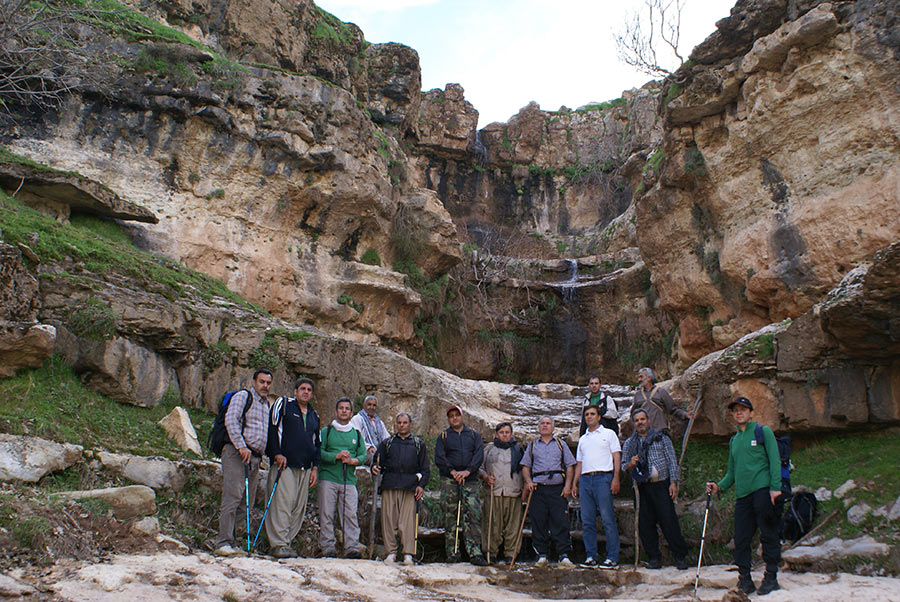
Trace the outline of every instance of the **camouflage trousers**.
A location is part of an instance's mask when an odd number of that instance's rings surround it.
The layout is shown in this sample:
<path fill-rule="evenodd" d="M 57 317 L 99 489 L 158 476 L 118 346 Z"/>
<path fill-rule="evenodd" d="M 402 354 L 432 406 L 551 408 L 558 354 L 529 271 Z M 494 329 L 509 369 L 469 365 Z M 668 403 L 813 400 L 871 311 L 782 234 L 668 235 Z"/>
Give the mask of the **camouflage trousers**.
<path fill-rule="evenodd" d="M 446 557 L 450 561 L 458 560 L 464 546 L 470 559 L 482 555 L 481 542 L 481 531 L 482 505 L 478 482 L 469 483 L 459 486 L 454 480 L 442 477 L 440 481 L 440 496 L 441 506 L 444 514 L 445 544 Z M 458 544 L 456 530 L 458 509 L 460 518 L 459 523 L 460 528 Z M 457 505 L 461 498 L 461 507 Z"/>

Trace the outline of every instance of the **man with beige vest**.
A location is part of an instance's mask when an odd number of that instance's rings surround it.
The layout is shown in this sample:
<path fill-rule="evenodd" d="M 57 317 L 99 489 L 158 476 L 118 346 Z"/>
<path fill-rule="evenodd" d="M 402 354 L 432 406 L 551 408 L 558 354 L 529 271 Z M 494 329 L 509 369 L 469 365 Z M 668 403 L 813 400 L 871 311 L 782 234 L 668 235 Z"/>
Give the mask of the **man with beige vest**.
<path fill-rule="evenodd" d="M 488 554 L 488 561 L 498 560 L 501 544 L 506 561 L 512 557 L 520 523 L 522 518 L 522 506 L 521 497 L 523 486 L 523 480 L 520 463 L 525 451 L 513 436 L 512 425 L 506 421 L 497 425 L 495 439 L 485 446 L 484 461 L 478 473 L 486 486 L 486 501 L 482 511 L 482 547 Z"/>

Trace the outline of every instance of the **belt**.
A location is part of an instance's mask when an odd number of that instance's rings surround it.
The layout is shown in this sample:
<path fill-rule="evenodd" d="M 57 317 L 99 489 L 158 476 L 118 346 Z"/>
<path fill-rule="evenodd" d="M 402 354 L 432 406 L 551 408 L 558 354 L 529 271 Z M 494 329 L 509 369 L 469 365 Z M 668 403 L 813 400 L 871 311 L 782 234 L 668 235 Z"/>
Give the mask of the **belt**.
<path fill-rule="evenodd" d="M 606 471 L 601 471 L 597 470 L 599 471 L 594 471 L 583 473 L 582 476 L 592 475 L 597 474 L 612 474 L 613 472 L 612 470 Z"/>

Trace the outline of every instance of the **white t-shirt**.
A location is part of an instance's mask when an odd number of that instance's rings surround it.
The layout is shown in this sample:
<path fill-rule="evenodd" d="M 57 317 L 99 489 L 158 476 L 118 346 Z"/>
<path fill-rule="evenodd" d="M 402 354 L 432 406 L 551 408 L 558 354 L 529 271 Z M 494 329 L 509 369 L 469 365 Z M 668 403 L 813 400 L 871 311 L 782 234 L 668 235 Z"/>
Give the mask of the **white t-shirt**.
<path fill-rule="evenodd" d="M 614 470 L 613 458 L 612 453 L 621 452 L 620 444 L 617 436 L 614 431 L 601 426 L 593 431 L 588 430 L 579 439 L 576 455 L 576 460 L 582 463 L 582 474 L 598 471 L 610 472 Z"/>

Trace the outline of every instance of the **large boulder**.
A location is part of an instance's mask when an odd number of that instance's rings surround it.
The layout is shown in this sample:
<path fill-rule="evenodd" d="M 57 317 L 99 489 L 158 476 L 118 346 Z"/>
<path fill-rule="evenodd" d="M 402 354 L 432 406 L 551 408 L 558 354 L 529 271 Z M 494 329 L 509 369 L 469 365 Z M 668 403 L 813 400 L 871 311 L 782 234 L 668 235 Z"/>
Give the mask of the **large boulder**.
<path fill-rule="evenodd" d="M 155 489 L 166 489 L 176 492 L 180 491 L 187 480 L 186 467 L 164 458 L 135 456 L 100 451 L 95 453 L 97 460 L 106 468 L 134 482 Z"/>
<path fill-rule="evenodd" d="M 0 433 L 0 480 L 13 481 L 36 482 L 49 473 L 63 470 L 81 461 L 82 457 L 83 447 L 70 444 L 62 444 L 35 437 L 19 436 Z"/>
<path fill-rule="evenodd" d="M 159 423 L 181 448 L 187 451 L 192 451 L 198 456 L 202 456 L 202 450 L 195 430 L 188 414 L 182 407 L 176 406 L 169 414 L 159 421 Z"/>
<path fill-rule="evenodd" d="M 142 485 L 131 485 L 129 486 L 77 491 L 59 492 L 52 495 L 64 499 L 80 500 L 85 499 L 98 499 L 104 502 L 108 503 L 115 517 L 124 520 L 140 516 L 156 514 L 155 493 L 152 488 Z"/>

